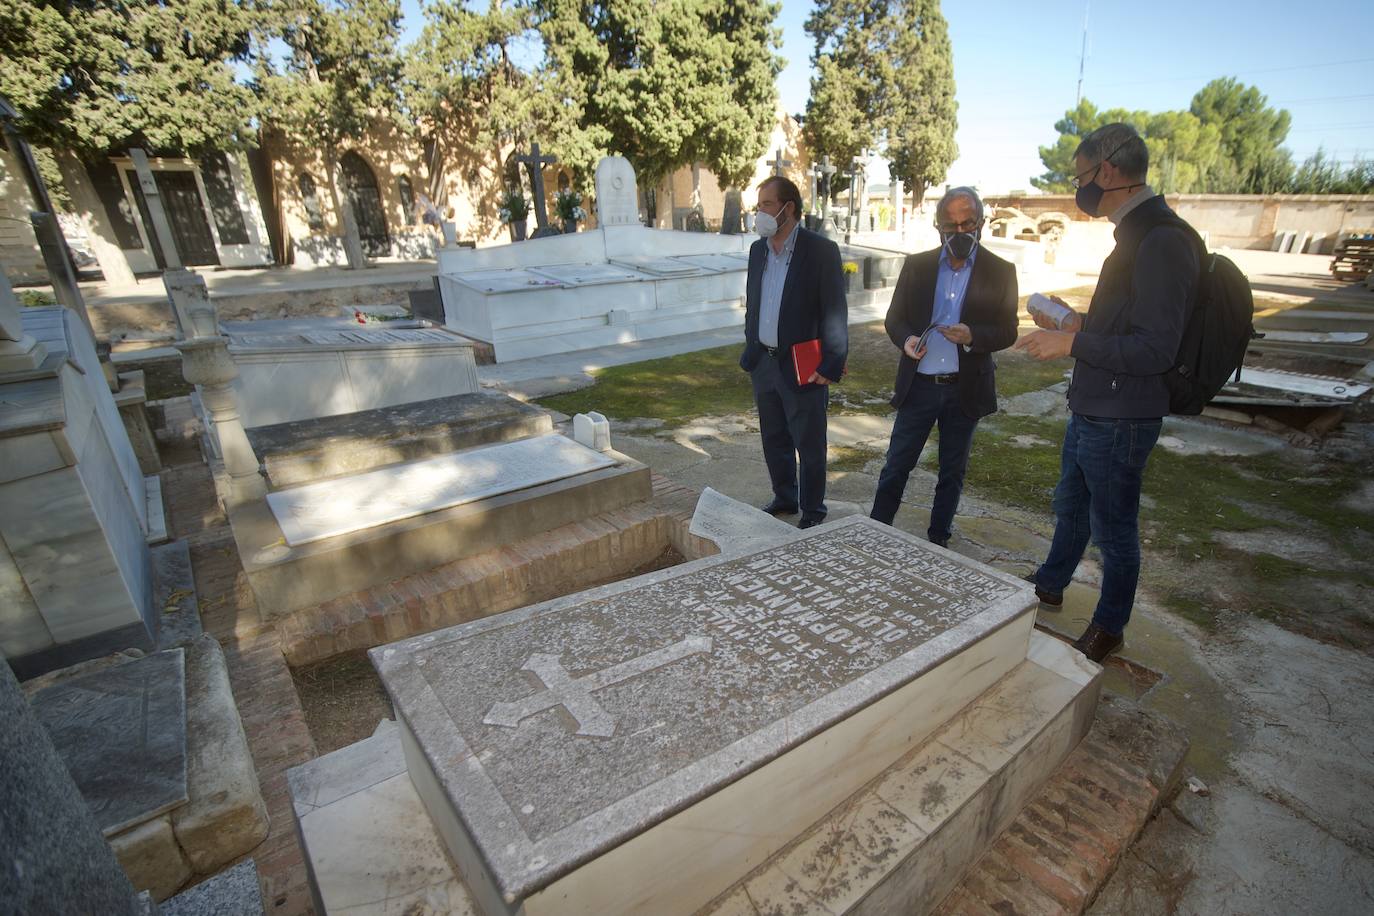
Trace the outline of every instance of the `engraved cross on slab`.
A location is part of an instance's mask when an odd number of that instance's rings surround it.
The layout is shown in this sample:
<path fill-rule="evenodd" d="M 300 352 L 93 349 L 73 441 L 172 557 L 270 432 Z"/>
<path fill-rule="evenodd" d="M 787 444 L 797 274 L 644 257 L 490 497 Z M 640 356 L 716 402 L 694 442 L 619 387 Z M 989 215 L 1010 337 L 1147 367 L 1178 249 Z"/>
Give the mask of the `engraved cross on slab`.
<path fill-rule="evenodd" d="M 560 662 L 560 656 L 542 653 L 533 654 L 521 669 L 535 674 L 547 688 L 518 701 L 495 703 L 483 718 L 485 724 L 517 728 L 525 718 L 561 705 L 578 721 L 577 736 L 609 737 L 615 732 L 616 720 L 591 696 L 594 692 L 699 653 L 710 653 L 713 641 L 707 637 L 693 636 L 655 651 L 579 678 L 571 678 Z"/>

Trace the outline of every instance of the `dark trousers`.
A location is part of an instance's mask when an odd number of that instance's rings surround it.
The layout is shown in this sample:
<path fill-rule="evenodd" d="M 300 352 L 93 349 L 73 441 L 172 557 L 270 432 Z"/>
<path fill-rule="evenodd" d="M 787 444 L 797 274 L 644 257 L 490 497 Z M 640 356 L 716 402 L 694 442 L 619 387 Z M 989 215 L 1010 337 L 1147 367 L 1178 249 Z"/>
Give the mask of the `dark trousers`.
<path fill-rule="evenodd" d="M 960 407 L 957 384 L 938 385 L 918 373 L 906 398 L 897 413 L 885 464 L 880 476 L 871 514 L 872 518 L 890 525 L 900 505 L 911 472 L 918 460 L 933 427 L 939 423 L 939 468 L 927 535 L 931 541 L 943 544 L 950 538 L 953 520 L 960 499 L 977 419 L 969 417 Z"/>
<path fill-rule="evenodd" d="M 1138 518 L 1144 467 L 1161 431 L 1162 419 L 1111 419 L 1072 414 L 1066 431 L 1061 458 L 1061 476 L 1053 498 L 1056 527 L 1048 557 L 1034 575 L 1038 585 L 1052 591 L 1064 591 L 1071 579 L 1090 539 L 1100 548 L 1103 570 L 1100 597 L 1092 621 L 1111 634 L 1121 634 L 1130 618 L 1140 569 Z"/>
<path fill-rule="evenodd" d="M 775 498 L 786 504 L 799 506 L 804 518 L 819 518 L 825 515 L 828 386 L 819 385 L 798 390 L 787 384 L 781 372 L 791 369 L 777 358 L 765 354 L 750 374 L 759 416 L 764 456 Z M 798 459 L 800 459 L 800 487 L 798 483 Z"/>

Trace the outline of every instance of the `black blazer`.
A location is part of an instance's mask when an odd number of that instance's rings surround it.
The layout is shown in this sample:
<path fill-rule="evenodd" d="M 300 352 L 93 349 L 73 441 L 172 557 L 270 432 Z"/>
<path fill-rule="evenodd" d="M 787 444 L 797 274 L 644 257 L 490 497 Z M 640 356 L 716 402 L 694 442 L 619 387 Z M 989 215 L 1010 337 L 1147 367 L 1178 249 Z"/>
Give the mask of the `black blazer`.
<path fill-rule="evenodd" d="M 960 408 L 971 418 L 979 418 L 995 412 L 997 406 L 992 353 L 1009 347 L 1016 341 L 1018 328 L 1017 281 L 1015 266 L 981 246 L 976 253 L 959 320 L 970 328 L 972 341 L 968 348 L 958 347 L 958 389 Z M 930 323 L 933 311 L 941 248 L 908 256 L 899 277 L 885 322 L 888 335 L 900 351 L 908 337 L 921 335 Z M 917 371 L 917 363 L 902 351 L 898 365 L 892 405 L 899 408 L 907 397 Z"/>
<path fill-rule="evenodd" d="M 790 351 L 795 343 L 820 338 L 822 357 L 817 372 L 827 378 L 838 382 L 846 361 L 848 348 L 848 324 L 844 277 L 837 243 L 799 226 L 797 236 L 782 295 L 779 315 L 777 359 L 784 364 L 783 375 L 793 387 L 797 387 Z M 761 287 L 768 241 L 760 238 L 750 249 L 746 294 L 745 345 L 738 365 L 746 371 L 752 371 L 767 353 L 758 338 Z"/>

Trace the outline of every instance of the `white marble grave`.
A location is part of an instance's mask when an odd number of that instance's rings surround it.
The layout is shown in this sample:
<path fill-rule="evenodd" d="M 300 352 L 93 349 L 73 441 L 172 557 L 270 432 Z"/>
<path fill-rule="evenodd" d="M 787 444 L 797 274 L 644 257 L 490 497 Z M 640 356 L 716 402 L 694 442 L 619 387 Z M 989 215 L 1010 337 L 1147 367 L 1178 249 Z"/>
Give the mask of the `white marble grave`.
<path fill-rule="evenodd" d="M 384 467 L 368 472 L 275 491 L 265 498 L 289 545 L 293 547 L 453 507 L 571 477 L 617 464 L 615 459 L 558 434 L 548 434 Z"/>
<path fill-rule="evenodd" d="M 271 322 L 255 322 L 253 330 L 237 331 L 229 324 L 229 351 L 240 372 L 234 383 L 244 426 L 249 428 L 336 415 L 468 393 L 479 390 L 471 342 L 445 328 L 366 326 L 339 329 L 334 322 L 321 322 L 318 330 L 298 321 L 285 324 L 281 330 L 271 330 Z"/>
<path fill-rule="evenodd" d="M 635 176 L 627 161 L 609 156 L 597 168 L 598 228 L 589 231 L 479 249 L 447 249 L 439 253 L 439 279 L 447 325 L 465 335 L 491 344 L 499 362 L 742 324 L 747 252 L 755 237 L 646 229 L 638 220 Z"/>
<path fill-rule="evenodd" d="M 32 673 L 126 646 L 150 647 L 156 637 L 159 619 L 154 608 L 149 543 L 149 492 L 85 325 L 72 312 L 60 307 L 22 309 L 22 331 L 43 346 L 44 360 L 33 369 L 0 374 L 0 651 L 17 667 Z"/>
<path fill-rule="evenodd" d="M 689 533 L 713 541 L 722 552 L 745 551 L 796 536 L 798 529 L 754 507 L 707 487 L 702 492 L 689 525 Z"/>
<path fill-rule="evenodd" d="M 1027 659 L 1035 599 L 1025 583 L 870 520 L 856 517 L 751 551 L 715 557 L 376 649 L 371 654 L 397 710 L 409 776 L 481 912 L 488 914 L 690 913 L 711 900 L 916 746 Z"/>

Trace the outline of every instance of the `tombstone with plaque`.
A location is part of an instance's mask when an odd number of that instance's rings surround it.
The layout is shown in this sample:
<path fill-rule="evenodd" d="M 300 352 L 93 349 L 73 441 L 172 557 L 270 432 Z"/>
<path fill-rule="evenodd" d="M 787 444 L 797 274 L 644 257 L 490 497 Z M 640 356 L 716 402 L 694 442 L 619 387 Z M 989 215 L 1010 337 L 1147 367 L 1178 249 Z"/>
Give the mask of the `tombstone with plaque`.
<path fill-rule="evenodd" d="M 539 143 L 533 142 L 529 154 L 516 156 L 516 161 L 526 165 L 530 176 L 531 188 L 537 227 L 531 237 L 535 239 L 560 234 L 549 222 L 546 207 L 546 197 L 543 173 L 544 166 L 558 163 L 557 157 L 550 155 L 541 155 Z"/>

